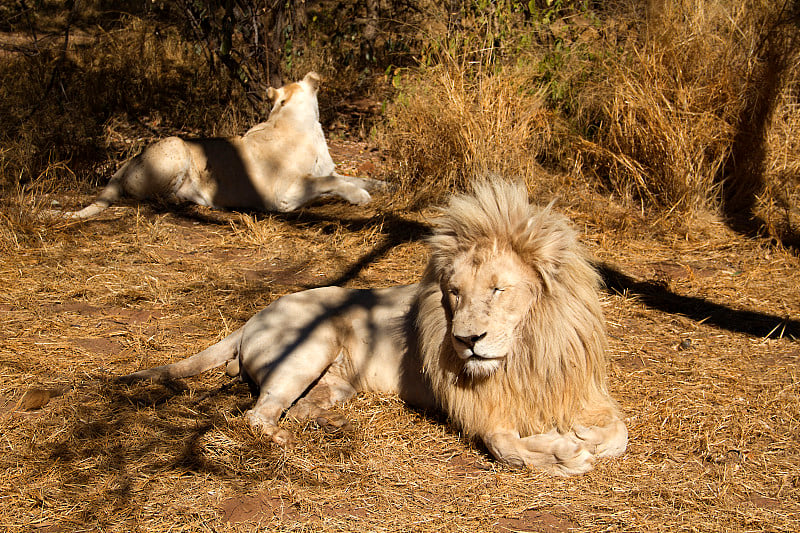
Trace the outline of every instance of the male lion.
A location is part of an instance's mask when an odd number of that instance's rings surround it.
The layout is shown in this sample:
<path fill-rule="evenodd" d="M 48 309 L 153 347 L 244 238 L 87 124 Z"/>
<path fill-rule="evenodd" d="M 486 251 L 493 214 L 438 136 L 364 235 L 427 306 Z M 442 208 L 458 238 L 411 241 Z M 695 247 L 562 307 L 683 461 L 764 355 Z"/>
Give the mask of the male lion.
<path fill-rule="evenodd" d="M 241 328 L 210 348 L 179 362 L 133 373 L 123 378 L 165 380 L 190 376 L 223 364 L 261 389 L 258 400 L 244 416 L 249 424 L 278 444 L 291 444 L 292 436 L 277 425 L 282 415 L 340 427 L 348 422 L 328 410 L 336 403 L 350 398 L 358 391 L 395 392 L 408 403 L 424 408 L 441 408 L 466 435 L 480 439 L 498 460 L 511 465 L 541 468 L 556 474 L 569 475 L 590 471 L 596 458 L 619 456 L 626 448 L 628 434 L 618 409 L 606 390 L 604 323 L 597 294 L 598 278 L 564 216 L 528 204 L 525 187 L 496 180 L 475 183 L 473 195 L 454 196 L 434 225 L 429 263 L 420 284 L 370 290 L 325 287 L 283 296 L 253 317 Z"/>
<path fill-rule="evenodd" d="M 273 104 L 268 120 L 253 127 L 242 136 L 223 138 L 185 139 L 170 137 L 159 141 L 125 163 L 115 174 L 94 202 L 80 211 L 63 214 L 68 217 L 80 219 L 95 216 L 125 194 L 139 199 L 158 198 L 176 203 L 187 202 L 218 208 L 236 208 L 288 212 L 322 196 L 338 196 L 354 204 L 366 204 L 371 198 L 368 191 L 383 187 L 382 181 L 338 175 L 329 152 L 319 120 L 317 94 L 321 77 L 311 71 L 301 81 L 276 89 L 270 88 L 267 93 Z"/>

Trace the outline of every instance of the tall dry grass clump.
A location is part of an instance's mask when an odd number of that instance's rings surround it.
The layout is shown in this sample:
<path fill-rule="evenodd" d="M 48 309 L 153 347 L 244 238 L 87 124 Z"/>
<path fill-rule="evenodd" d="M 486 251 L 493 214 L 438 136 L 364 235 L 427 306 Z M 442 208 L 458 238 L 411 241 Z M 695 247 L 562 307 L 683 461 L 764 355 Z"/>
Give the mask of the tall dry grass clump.
<path fill-rule="evenodd" d="M 537 159 L 546 149 L 553 137 L 554 118 L 544 104 L 543 95 L 525 69 L 509 67 L 500 69 L 495 73 L 477 75 L 469 66 L 450 58 L 407 78 L 401 92 L 388 112 L 387 145 L 397 165 L 396 175 L 402 190 L 411 194 L 418 201 L 437 201 L 448 191 L 465 189 L 473 175 L 493 173 L 524 177 L 531 176 L 538 167 Z"/>
<path fill-rule="evenodd" d="M 582 126 L 589 135 L 578 142 L 585 164 L 583 168 L 611 190 L 628 199 L 643 202 L 651 207 L 687 209 L 716 206 L 719 198 L 717 176 L 727 158 L 734 135 L 734 123 L 741 102 L 743 63 L 742 48 L 732 45 L 740 26 L 738 19 L 743 13 L 729 13 L 720 3 L 689 0 L 682 2 L 652 2 L 645 14 L 645 20 L 625 54 L 615 57 L 604 65 L 606 76 L 590 84 L 581 97 Z"/>
<path fill-rule="evenodd" d="M 750 119 L 757 106 L 752 94 L 762 90 L 761 72 L 764 46 L 785 23 L 787 3 L 752 1 L 747 2 L 690 0 L 675 2 L 653 0 L 643 12 L 635 3 L 624 12 L 634 25 L 621 53 L 608 56 L 601 69 L 604 75 L 587 84 L 581 96 L 576 124 L 583 133 L 576 146 L 583 171 L 622 197 L 656 209 L 687 211 L 702 209 L 716 210 L 729 217 L 725 195 L 751 195 L 763 189 L 756 184 L 740 187 L 742 179 L 756 181 L 762 177 L 736 175 L 735 167 L 743 168 L 745 158 L 761 157 L 740 146 L 743 130 L 759 130 Z M 764 139 L 768 132 L 754 131 L 753 135 Z"/>
<path fill-rule="evenodd" d="M 800 174 L 800 68 L 796 68 L 784 86 L 777 103 L 766 140 L 766 160 L 764 168 L 765 188 L 756 198 L 755 214 L 763 221 L 766 231 L 771 235 L 781 238 L 785 243 L 797 246 L 800 242 Z"/>

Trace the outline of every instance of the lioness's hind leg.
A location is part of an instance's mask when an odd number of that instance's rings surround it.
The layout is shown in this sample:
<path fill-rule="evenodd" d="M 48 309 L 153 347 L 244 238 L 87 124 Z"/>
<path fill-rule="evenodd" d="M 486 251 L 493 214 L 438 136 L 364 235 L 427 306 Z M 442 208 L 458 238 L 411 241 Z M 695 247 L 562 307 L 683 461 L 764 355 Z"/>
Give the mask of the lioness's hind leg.
<path fill-rule="evenodd" d="M 297 401 L 287 412 L 286 416 L 299 420 L 314 420 L 322 427 L 333 430 L 342 429 L 347 430 L 352 426 L 347 418 L 331 410 L 335 404 L 348 400 L 357 392 L 348 381 L 340 377 L 327 372 L 311 389 L 308 393 Z"/>

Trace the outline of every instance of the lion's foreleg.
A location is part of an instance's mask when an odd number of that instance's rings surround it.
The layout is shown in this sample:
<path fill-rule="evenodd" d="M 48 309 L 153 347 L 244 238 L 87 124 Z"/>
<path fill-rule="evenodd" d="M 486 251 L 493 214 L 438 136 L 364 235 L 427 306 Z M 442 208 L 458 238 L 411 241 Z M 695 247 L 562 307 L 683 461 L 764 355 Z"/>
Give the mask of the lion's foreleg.
<path fill-rule="evenodd" d="M 332 374 L 330 369 L 314 386 L 287 411 L 286 417 L 301 420 L 314 420 L 321 426 L 330 429 L 346 429 L 350 427 L 350 422 L 343 416 L 330 410 L 334 405 L 352 398 L 356 391 L 349 381 L 339 376 Z"/>
<path fill-rule="evenodd" d="M 592 469 L 594 456 L 573 433 L 561 434 L 554 430 L 546 433 L 522 437 L 515 431 L 507 430 L 498 430 L 483 437 L 484 442 L 494 457 L 500 461 L 515 467 L 526 467 L 542 469 L 558 475 L 571 475 L 583 473 Z"/>
<path fill-rule="evenodd" d="M 336 356 L 323 355 L 326 351 L 323 345 L 311 342 L 304 350 L 294 352 L 290 357 L 278 363 L 273 370 L 259 378 L 249 371 L 249 375 L 259 381 L 260 393 L 255 405 L 245 413 L 245 420 L 264 437 L 282 446 L 291 446 L 294 442 L 292 435 L 286 430 L 279 428 L 278 422 L 282 414 L 316 381 L 323 375 Z M 260 363 L 267 364 L 273 358 L 266 358 Z"/>

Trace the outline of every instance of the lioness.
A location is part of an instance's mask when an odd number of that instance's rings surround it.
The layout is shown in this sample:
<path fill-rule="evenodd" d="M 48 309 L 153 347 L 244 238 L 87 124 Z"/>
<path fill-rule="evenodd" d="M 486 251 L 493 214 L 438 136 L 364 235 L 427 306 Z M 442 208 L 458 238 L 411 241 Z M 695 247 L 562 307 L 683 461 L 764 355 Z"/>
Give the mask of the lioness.
<path fill-rule="evenodd" d="M 291 444 L 292 436 L 278 425 L 281 415 L 342 427 L 347 421 L 328 410 L 337 402 L 348 399 L 358 391 L 394 392 L 414 406 L 444 409 L 452 422 L 469 436 L 479 438 L 499 461 L 513 465 L 541 468 L 563 476 L 590 471 L 596 458 L 622 455 L 627 445 L 627 431 L 618 409 L 606 390 L 605 329 L 597 292 L 598 275 L 587 260 L 566 218 L 528 204 L 525 186 L 496 180 L 475 183 L 474 194 L 454 196 L 435 224 L 429 242 L 431 257 L 420 284 L 372 290 L 325 287 L 283 296 L 250 319 L 244 326 L 204 351 L 176 363 L 136 372 L 121 379 L 167 379 L 187 377 L 228 362 L 230 374 L 238 372 L 261 390 L 256 403 L 245 415 L 247 422 L 278 444 Z"/>
<path fill-rule="evenodd" d="M 63 213 L 67 217 L 81 219 L 95 216 L 125 194 L 138 199 L 157 198 L 175 203 L 186 202 L 217 208 L 237 208 L 284 212 L 292 211 L 313 200 L 325 196 L 338 196 L 351 203 L 360 205 L 371 201 L 369 191 L 384 187 L 384 181 L 343 176 L 335 172 L 335 166 L 329 153 L 319 119 L 317 95 L 321 77 L 311 71 L 301 81 L 276 89 L 270 88 L 267 93 L 273 104 L 268 120 L 253 127 L 242 136 L 223 138 L 189 139 L 170 137 L 159 141 L 125 163 L 113 176 L 107 185 L 92 204 L 76 212 Z"/>

